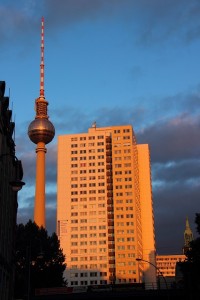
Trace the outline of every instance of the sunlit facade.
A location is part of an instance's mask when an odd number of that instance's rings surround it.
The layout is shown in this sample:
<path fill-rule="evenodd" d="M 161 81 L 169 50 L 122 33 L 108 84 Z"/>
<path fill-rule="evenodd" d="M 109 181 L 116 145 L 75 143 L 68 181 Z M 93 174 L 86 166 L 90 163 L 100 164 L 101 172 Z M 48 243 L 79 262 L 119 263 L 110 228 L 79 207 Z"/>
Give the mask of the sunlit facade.
<path fill-rule="evenodd" d="M 142 258 L 155 264 L 155 249 L 154 220 L 152 200 L 150 156 L 148 145 L 138 145 L 131 125 L 97 128 L 95 122 L 87 133 L 72 134 L 59 136 L 58 141 L 57 198 L 57 232 L 61 246 L 66 257 L 66 278 L 69 286 L 84 286 L 95 285 L 150 282 L 156 285 L 156 269 L 150 264 L 146 264 L 136 261 L 136 257 Z"/>

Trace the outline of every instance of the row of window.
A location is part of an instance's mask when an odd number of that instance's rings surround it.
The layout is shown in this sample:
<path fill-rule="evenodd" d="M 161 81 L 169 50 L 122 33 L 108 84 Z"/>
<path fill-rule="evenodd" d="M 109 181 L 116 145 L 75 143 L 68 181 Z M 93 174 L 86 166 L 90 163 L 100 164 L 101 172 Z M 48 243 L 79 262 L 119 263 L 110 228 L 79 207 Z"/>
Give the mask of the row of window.
<path fill-rule="evenodd" d="M 104 139 L 104 136 L 102 135 L 98 136 L 90 136 L 85 137 L 87 136 L 74 137 L 71 138 L 71 141 L 78 141 L 78 140 L 82 141 L 87 139 L 87 137 L 88 137 L 88 140 L 94 140 L 95 138 L 100 139 Z"/>
<path fill-rule="evenodd" d="M 130 132 L 130 129 L 128 128 L 124 129 L 123 130 L 123 131 L 119 129 L 115 130 L 114 129 L 114 134 L 121 133 L 121 132 L 126 133 Z"/>
<path fill-rule="evenodd" d="M 95 143 L 93 142 L 91 143 L 87 143 L 89 144 L 83 143 L 77 144 L 77 143 L 75 144 L 71 144 L 71 148 L 86 147 L 86 146 L 90 147 L 94 147 L 95 145 Z M 104 142 L 99 142 L 98 141 L 97 146 L 104 146 Z M 99 151 L 99 149 L 97 149 L 97 152 L 105 152 L 103 151 Z"/>
<path fill-rule="evenodd" d="M 89 281 L 80 281 L 80 283 L 77 281 L 72 281 L 70 282 L 71 286 L 78 286 L 80 284 L 81 286 L 94 285 L 100 284 L 101 285 L 105 285 L 107 284 L 107 280 L 100 280 L 99 282 L 96 280 L 91 280 Z"/>
<path fill-rule="evenodd" d="M 88 200 L 91 201 L 96 201 L 98 199 L 100 201 L 101 201 L 105 200 L 105 196 L 100 196 L 98 197 L 91 197 L 87 198 L 85 197 L 75 198 L 71 198 L 71 202 L 73 203 L 76 202 L 80 202 L 78 201 L 83 202 L 84 202 Z"/>
<path fill-rule="evenodd" d="M 77 273 L 71 272 L 70 274 L 70 278 L 77 277 L 92 277 L 103 276 L 107 276 L 107 272 L 85 272 Z"/>
<path fill-rule="evenodd" d="M 71 155 L 84 154 L 88 153 L 86 152 L 91 153 L 96 153 L 96 151 L 95 151 L 96 149 L 91 149 L 85 150 L 87 149 L 82 149 L 80 150 L 73 150 L 71 151 Z M 122 154 L 122 150 L 120 149 L 116 150 L 114 150 L 113 153 L 116 154 Z M 131 149 L 124 149 L 123 152 L 124 154 L 131 153 Z M 103 150 L 101 149 L 97 149 L 97 153 L 98 152 L 104 152 L 102 151 L 98 151 L 99 150 Z M 102 145 L 104 144 L 99 144 Z M 72 147 L 75 148 L 77 147 Z"/>
<path fill-rule="evenodd" d="M 124 171 L 120 170 L 118 170 L 113 173 L 116 175 L 123 175 L 124 172 L 125 176 L 127 174 L 132 174 L 132 170 L 122 170 Z M 74 175 L 78 174 L 78 170 L 71 170 L 71 175 Z M 80 170 L 79 173 L 82 174 L 86 174 L 87 172 L 87 170 Z M 72 164 L 76 166 L 71 167 L 74 168 L 79 166 L 76 164 Z M 83 166 L 87 166 L 83 163 L 81 163 L 81 167 L 83 164 Z M 90 171 L 89 169 L 89 173 L 95 173 L 95 170 L 94 172 L 90 172 Z M 104 169 L 102 169 L 102 171 L 103 173 Z M 101 172 L 101 171 L 97 171 L 100 172 Z M 95 175 L 94 177 L 96 178 Z M 101 176 L 103 176 L 102 174 Z"/>
<path fill-rule="evenodd" d="M 95 264 L 93 263 L 91 264 L 82 264 L 78 266 L 78 265 L 71 264 L 73 265 L 71 265 L 71 269 L 82 269 L 80 270 L 89 269 L 97 269 L 98 267 L 98 266 L 95 262 Z M 107 264 L 103 263 L 100 263 L 99 266 L 100 269 L 104 269 L 107 268 Z"/>

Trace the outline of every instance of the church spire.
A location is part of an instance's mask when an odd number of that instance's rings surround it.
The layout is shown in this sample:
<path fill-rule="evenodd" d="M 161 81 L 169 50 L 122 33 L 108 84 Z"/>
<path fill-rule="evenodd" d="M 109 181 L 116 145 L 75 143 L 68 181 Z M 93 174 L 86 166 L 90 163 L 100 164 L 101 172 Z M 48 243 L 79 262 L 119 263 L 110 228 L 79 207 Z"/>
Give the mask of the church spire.
<path fill-rule="evenodd" d="M 186 253 L 190 248 L 190 243 L 193 239 L 193 234 L 189 224 L 189 220 L 187 216 L 186 218 L 186 227 L 184 233 L 184 242 L 183 253 L 186 254 Z"/>

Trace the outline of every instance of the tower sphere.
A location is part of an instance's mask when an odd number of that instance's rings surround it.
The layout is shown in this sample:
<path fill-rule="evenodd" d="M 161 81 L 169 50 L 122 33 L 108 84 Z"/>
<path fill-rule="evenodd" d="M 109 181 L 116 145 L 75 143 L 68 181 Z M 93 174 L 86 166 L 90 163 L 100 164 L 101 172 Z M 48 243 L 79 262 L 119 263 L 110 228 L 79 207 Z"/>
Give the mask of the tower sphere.
<path fill-rule="evenodd" d="M 55 129 L 52 123 L 46 118 L 37 118 L 31 122 L 28 128 L 28 134 L 31 141 L 36 144 L 40 142 L 44 142 L 46 144 L 50 143 L 54 137 L 55 133 Z"/>

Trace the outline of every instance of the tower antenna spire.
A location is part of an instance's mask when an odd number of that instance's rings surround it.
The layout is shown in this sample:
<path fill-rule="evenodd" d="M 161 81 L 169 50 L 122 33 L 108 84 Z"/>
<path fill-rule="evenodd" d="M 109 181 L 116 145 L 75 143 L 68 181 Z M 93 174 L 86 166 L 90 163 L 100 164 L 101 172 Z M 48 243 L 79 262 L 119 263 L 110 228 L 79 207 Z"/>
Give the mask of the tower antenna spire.
<path fill-rule="evenodd" d="M 42 17 L 41 22 L 41 56 L 40 73 L 40 97 L 44 97 L 44 17 Z"/>

